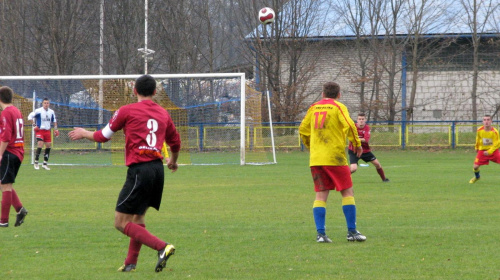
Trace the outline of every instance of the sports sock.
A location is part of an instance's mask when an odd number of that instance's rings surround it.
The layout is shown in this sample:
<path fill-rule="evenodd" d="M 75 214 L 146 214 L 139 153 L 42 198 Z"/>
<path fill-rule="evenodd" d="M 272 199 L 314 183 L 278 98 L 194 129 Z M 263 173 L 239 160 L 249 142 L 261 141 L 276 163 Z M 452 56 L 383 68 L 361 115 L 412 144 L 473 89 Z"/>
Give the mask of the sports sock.
<path fill-rule="evenodd" d="M 166 247 L 166 243 L 153 235 L 148 231 L 144 228 L 136 224 L 128 222 L 124 229 L 124 233 L 128 236 L 145 245 L 153 249 L 158 251 L 163 249 Z"/>
<path fill-rule="evenodd" d="M 22 204 L 15 190 L 13 188 L 12 190 L 12 205 L 16 211 L 17 212 L 19 212 L 21 210 L 22 206 Z"/>
<path fill-rule="evenodd" d="M 42 148 L 37 148 L 35 155 L 35 161 L 37 162 L 39 161 L 39 157 L 41 153 Z"/>
<path fill-rule="evenodd" d="M 473 169 L 475 177 L 478 179 L 480 178 L 480 171 L 478 167 L 477 169 Z"/>
<path fill-rule="evenodd" d="M 383 169 L 384 168 L 379 168 L 381 169 L 376 169 L 378 174 L 379 174 L 382 180 L 385 180 L 386 179 L 385 176 Z"/>
<path fill-rule="evenodd" d="M 354 197 L 350 196 L 348 197 L 343 197 L 342 200 L 342 207 L 346 221 L 348 230 L 352 231 L 356 230 L 356 209 Z"/>
<path fill-rule="evenodd" d="M 9 219 L 10 209 L 12 202 L 12 192 L 10 191 L 4 191 L 2 193 L 1 210 L 0 223 L 7 223 Z"/>
<path fill-rule="evenodd" d="M 325 228 L 326 208 L 326 203 L 325 201 L 315 200 L 313 206 L 313 214 L 316 226 L 317 232 L 324 235 L 325 233 Z"/>
<path fill-rule="evenodd" d="M 49 161 L 49 157 L 51 149 L 51 148 L 46 148 L 44 154 L 44 164 L 47 164 L 48 159 Z"/>
<path fill-rule="evenodd" d="M 127 256 L 125 260 L 125 265 L 133 264 L 137 264 L 138 258 L 142 245 L 143 244 L 138 241 L 132 238 L 130 238 L 129 247 Z M 144 228 L 146 227 L 145 224 L 136 224 L 139 225 L 139 226 Z"/>

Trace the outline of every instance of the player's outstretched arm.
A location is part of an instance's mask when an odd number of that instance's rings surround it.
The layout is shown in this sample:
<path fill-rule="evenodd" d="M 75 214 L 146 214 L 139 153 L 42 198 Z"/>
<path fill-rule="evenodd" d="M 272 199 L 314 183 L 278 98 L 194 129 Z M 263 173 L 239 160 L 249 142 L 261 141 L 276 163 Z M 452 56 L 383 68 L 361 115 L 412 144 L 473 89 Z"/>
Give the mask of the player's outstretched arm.
<path fill-rule="evenodd" d="M 95 141 L 93 136 L 94 132 L 86 130 L 86 129 L 79 127 L 74 127 L 74 130 L 70 131 L 68 135 L 70 139 L 74 141 L 75 140 L 86 139 L 91 141 Z"/>

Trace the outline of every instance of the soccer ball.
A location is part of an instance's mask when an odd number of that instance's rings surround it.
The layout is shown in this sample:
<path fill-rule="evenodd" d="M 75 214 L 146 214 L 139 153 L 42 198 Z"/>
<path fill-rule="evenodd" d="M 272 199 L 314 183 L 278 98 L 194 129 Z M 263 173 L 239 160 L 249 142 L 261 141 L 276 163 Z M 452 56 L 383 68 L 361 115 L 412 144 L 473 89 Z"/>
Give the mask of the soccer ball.
<path fill-rule="evenodd" d="M 263 7 L 259 12 L 259 20 L 261 23 L 265 25 L 273 23 L 275 19 L 275 14 L 274 10 L 268 7 Z"/>

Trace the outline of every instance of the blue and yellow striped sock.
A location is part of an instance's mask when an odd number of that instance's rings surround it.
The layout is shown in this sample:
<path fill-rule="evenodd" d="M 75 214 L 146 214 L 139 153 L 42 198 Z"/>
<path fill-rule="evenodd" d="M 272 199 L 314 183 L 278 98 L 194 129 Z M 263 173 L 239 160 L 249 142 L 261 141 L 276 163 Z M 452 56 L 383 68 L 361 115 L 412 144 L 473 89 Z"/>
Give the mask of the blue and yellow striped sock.
<path fill-rule="evenodd" d="M 350 196 L 348 197 L 343 197 L 342 200 L 342 207 L 345 217 L 347 225 L 348 231 L 352 231 L 356 230 L 356 209 L 354 197 Z"/>
<path fill-rule="evenodd" d="M 480 177 L 480 172 L 478 167 L 477 169 L 473 169 L 474 173 L 476 178 L 479 179 Z"/>
<path fill-rule="evenodd" d="M 317 232 L 324 235 L 325 234 L 325 230 L 326 210 L 326 203 L 325 201 L 315 200 L 313 206 L 313 213 L 314 219 L 316 226 Z"/>

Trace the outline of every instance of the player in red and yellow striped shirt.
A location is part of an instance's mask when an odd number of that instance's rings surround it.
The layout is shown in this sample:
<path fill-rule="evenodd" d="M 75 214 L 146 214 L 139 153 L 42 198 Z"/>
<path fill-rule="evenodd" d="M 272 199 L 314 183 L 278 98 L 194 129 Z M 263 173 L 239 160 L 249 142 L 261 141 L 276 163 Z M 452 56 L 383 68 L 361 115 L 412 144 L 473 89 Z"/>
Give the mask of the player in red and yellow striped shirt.
<path fill-rule="evenodd" d="M 479 167 L 482 165 L 488 165 L 490 160 L 496 163 L 500 163 L 500 154 L 499 150 L 498 150 L 500 146 L 499 133 L 492 125 L 492 119 L 490 115 L 485 115 L 483 118 L 483 126 L 477 129 L 475 149 L 477 153 L 476 157 L 474 162 L 473 169 L 475 176 L 469 181 L 471 184 L 474 183 L 480 179 L 480 172 Z"/>
<path fill-rule="evenodd" d="M 332 242 L 325 232 L 326 203 L 330 190 L 338 190 L 342 196 L 342 206 L 348 228 L 347 241 L 363 241 L 367 239 L 356 228 L 356 209 L 353 193 L 351 175 L 346 156 L 346 137 L 352 142 L 356 150 L 357 156 L 361 156 L 362 150 L 356 127 L 345 105 L 337 101 L 340 96 L 340 88 L 338 84 L 333 82 L 323 84 L 323 99 L 315 103 L 310 107 L 299 128 L 299 133 L 304 144 L 310 151 L 310 167 L 315 186 L 316 198 L 313 205 L 313 214 L 317 231 L 317 242 L 323 242 L 328 243 Z"/>

